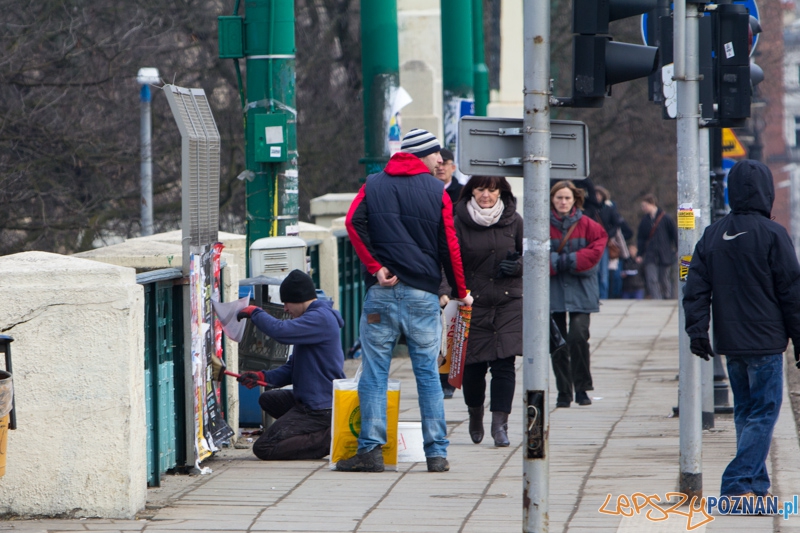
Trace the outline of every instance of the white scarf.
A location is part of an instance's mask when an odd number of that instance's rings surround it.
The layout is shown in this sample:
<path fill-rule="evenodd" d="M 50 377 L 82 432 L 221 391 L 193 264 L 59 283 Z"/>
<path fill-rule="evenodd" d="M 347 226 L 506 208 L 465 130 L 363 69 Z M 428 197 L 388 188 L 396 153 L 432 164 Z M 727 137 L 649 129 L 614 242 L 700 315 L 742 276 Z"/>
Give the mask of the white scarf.
<path fill-rule="evenodd" d="M 473 196 L 467 204 L 467 209 L 473 221 L 480 226 L 491 226 L 498 222 L 504 210 L 504 202 L 499 198 L 495 205 L 489 208 L 481 208 Z"/>

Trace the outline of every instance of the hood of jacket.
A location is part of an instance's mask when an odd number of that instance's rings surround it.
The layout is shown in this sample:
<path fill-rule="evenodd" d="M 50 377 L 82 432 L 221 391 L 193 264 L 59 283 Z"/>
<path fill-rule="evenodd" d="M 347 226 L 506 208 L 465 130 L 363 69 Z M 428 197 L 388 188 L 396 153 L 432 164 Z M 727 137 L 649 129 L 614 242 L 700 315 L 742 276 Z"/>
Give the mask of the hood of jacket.
<path fill-rule="evenodd" d="M 510 224 L 514 221 L 514 216 L 516 212 L 516 199 L 511 193 L 503 192 L 500 197 L 504 204 L 504 210 L 495 226 L 506 226 Z M 460 198 L 455 207 L 455 215 L 467 226 L 476 229 L 484 229 L 487 227 L 476 224 L 468 212 L 467 205 L 471 198 L 464 198 Z"/>
<path fill-rule="evenodd" d="M 774 190 L 773 177 L 769 168 L 761 162 L 750 160 L 743 160 L 736 163 L 728 174 L 728 192 L 729 202 L 733 213 L 757 212 L 768 218 L 770 217 L 774 199 Z"/>
<path fill-rule="evenodd" d="M 401 152 L 397 152 L 389 160 L 384 170 L 388 174 L 392 176 L 410 176 L 422 174 L 430 174 L 430 170 L 419 158 L 412 154 Z"/>
<path fill-rule="evenodd" d="M 333 313 L 337 321 L 338 325 L 340 329 L 344 326 L 344 321 L 341 315 L 337 310 L 333 309 L 333 302 L 329 300 L 319 300 L 319 299 L 312 302 L 309 306 L 308 310 L 319 309 L 320 311 L 324 310 Z"/>

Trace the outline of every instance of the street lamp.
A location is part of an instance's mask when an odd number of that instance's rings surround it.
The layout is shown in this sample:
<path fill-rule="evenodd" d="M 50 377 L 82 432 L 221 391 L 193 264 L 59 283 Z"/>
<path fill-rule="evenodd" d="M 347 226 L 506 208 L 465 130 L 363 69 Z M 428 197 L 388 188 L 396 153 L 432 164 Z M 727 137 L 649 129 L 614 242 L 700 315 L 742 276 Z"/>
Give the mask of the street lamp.
<path fill-rule="evenodd" d="M 152 183 L 152 161 L 151 138 L 151 94 L 149 85 L 160 82 L 158 68 L 140 68 L 137 75 L 137 81 L 141 86 L 140 94 L 141 110 L 140 148 L 141 160 L 141 236 L 153 235 Z"/>

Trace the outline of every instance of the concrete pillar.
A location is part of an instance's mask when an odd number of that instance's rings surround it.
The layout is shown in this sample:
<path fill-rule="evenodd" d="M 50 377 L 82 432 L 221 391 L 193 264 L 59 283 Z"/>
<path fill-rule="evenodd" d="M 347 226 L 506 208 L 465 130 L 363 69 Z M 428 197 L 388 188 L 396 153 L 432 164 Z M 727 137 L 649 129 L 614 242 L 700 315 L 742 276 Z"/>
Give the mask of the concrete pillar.
<path fill-rule="evenodd" d="M 316 225 L 326 227 L 330 227 L 333 220 L 346 215 L 357 193 L 330 193 L 310 200 L 310 212 Z"/>
<path fill-rule="evenodd" d="M 0 258 L 0 330 L 14 337 L 14 378 L 17 421 L 17 430 L 9 432 L 7 473 L 0 481 L 0 513 L 131 519 L 145 506 L 147 489 L 146 426 L 144 374 L 144 296 L 133 269 L 41 252 L 26 252 Z"/>
<path fill-rule="evenodd" d="M 338 246 L 337 245 L 337 239 L 330 228 L 303 222 L 299 223 L 300 232 L 299 236 L 308 243 L 313 242 L 318 242 L 319 246 L 319 274 L 320 288 L 325 292 L 326 296 L 333 299 L 334 307 L 337 311 L 340 307 L 339 296 Z"/>
<path fill-rule="evenodd" d="M 402 128 L 403 134 L 413 128 L 424 128 L 441 140 L 443 139 L 442 87 L 442 65 L 441 20 L 439 2 L 431 2 L 427 0 L 397 0 L 398 14 L 398 33 L 400 76 L 400 86 L 404 88 L 414 100 L 402 110 Z"/>
<path fill-rule="evenodd" d="M 502 38 L 500 57 L 500 89 L 491 91 L 490 100 L 487 110 L 487 116 L 522 118 L 523 114 L 523 93 L 524 85 L 522 64 L 524 66 L 523 53 L 523 5 L 522 0 L 503 0 L 501 10 L 500 34 Z"/>

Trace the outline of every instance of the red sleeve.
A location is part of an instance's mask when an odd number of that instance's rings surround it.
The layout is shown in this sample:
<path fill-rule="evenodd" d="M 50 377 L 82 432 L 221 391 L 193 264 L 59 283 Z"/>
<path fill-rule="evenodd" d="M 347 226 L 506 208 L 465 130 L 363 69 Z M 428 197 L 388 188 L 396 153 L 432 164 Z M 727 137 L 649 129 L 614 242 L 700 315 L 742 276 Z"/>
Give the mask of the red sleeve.
<path fill-rule="evenodd" d="M 449 281 L 459 298 L 464 298 L 467 296 L 465 280 L 459 244 L 453 220 L 453 209 L 451 200 L 446 190 L 443 190 L 442 205 L 442 215 L 446 245 L 446 253 L 440 253 L 444 269 Z"/>
<path fill-rule="evenodd" d="M 586 220 L 588 224 L 586 225 L 585 234 L 587 245 L 576 252 L 576 272 L 582 272 L 588 270 L 598 264 L 606 247 L 608 237 L 604 229 L 599 224 L 585 216 L 580 220 Z"/>
<path fill-rule="evenodd" d="M 366 183 L 359 191 L 356 197 L 352 203 L 346 216 L 345 225 L 350 239 L 358 256 L 370 274 L 375 274 L 382 266 L 375 258 L 371 249 L 368 228 L 368 214 L 365 193 Z"/>

